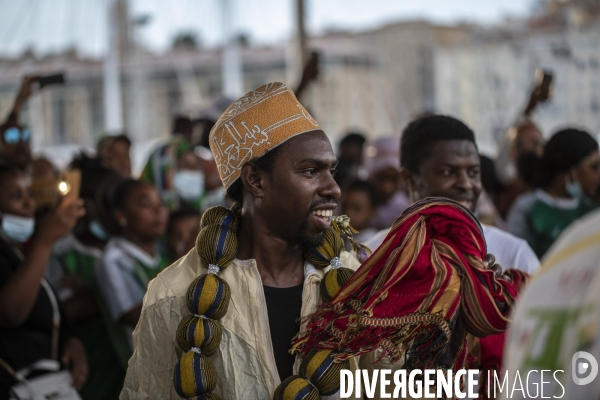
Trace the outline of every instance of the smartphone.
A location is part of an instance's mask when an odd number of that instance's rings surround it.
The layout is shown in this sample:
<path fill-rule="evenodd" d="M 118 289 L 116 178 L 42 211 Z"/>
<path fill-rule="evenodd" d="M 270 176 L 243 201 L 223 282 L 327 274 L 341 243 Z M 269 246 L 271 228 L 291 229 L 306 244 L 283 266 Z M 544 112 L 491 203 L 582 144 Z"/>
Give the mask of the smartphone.
<path fill-rule="evenodd" d="M 41 210 L 56 205 L 61 197 L 61 193 L 59 190 L 59 186 L 60 180 L 53 178 L 38 178 L 33 180 L 30 189 L 31 195 L 35 201 L 36 206 L 36 210 Z"/>
<path fill-rule="evenodd" d="M 64 84 L 65 82 L 64 73 L 60 72 L 62 73 L 58 73 L 50 75 L 39 77 L 37 80 L 40 89 L 46 86 L 53 85 Z"/>
<path fill-rule="evenodd" d="M 77 169 L 73 169 L 68 171 L 64 173 L 60 180 L 58 184 L 58 189 L 60 193 L 63 197 L 61 204 L 63 206 L 69 205 L 76 201 L 79 197 L 80 193 L 81 179 L 81 171 Z"/>

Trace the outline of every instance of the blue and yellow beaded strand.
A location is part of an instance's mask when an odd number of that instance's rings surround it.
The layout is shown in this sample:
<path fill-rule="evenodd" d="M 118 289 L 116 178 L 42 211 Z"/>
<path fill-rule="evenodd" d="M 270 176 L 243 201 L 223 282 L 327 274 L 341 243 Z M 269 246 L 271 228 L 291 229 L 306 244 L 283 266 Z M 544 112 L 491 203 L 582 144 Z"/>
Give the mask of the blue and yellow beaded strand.
<path fill-rule="evenodd" d="M 237 232 L 239 228 L 239 218 L 232 210 L 218 206 L 205 211 L 201 221 L 201 229 L 197 239 L 196 249 L 203 263 L 209 266 L 208 273 L 200 276 L 193 281 L 186 294 L 186 304 L 192 315 L 184 317 L 177 329 L 176 338 L 179 347 L 185 352 L 175 367 L 173 378 L 176 391 L 182 398 L 194 398 L 200 400 L 221 400 L 218 395 L 211 393 L 217 385 L 216 373 L 213 365 L 206 357 L 216 352 L 221 340 L 222 328 L 218 320 L 226 314 L 231 296 L 229 285 L 217 275 L 232 262 L 235 257 L 237 249 Z M 274 394 L 275 400 L 308 400 L 319 399 L 320 395 L 331 395 L 339 389 L 339 370 L 348 368 L 347 361 L 336 364 L 330 351 L 313 351 L 307 355 L 300 367 L 300 375 L 291 376 L 280 384 Z M 321 269 L 331 265 L 331 269 L 325 276 L 321 284 L 321 294 L 327 302 L 335 295 L 351 275 L 353 271 L 342 267 L 339 257 L 343 247 L 343 241 L 340 235 L 350 225 L 338 226 L 334 219 L 333 226 L 324 232 L 324 239 L 321 245 L 304 253 L 305 259 L 316 267 Z"/>

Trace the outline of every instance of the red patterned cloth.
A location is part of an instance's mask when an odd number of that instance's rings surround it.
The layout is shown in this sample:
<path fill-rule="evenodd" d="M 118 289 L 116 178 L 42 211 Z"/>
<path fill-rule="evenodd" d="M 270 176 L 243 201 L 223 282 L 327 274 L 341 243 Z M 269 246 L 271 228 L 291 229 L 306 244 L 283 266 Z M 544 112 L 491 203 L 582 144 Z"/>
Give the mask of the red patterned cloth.
<path fill-rule="evenodd" d="M 476 342 L 476 351 L 467 354 L 467 368 L 472 369 L 480 369 L 479 399 L 486 400 L 494 398 L 488 396 L 487 379 L 488 371 L 491 377 L 494 371 L 499 376 L 502 371 L 504 348 L 506 337 L 506 332 L 503 333 L 490 335 L 485 337 L 477 338 L 471 337 L 471 341 Z M 520 294 L 529 275 L 519 270 L 509 269 L 504 273 L 509 276 L 514 283 L 513 285 Z M 494 393 L 490 388 L 490 393 Z M 472 362 L 469 362 L 470 358 Z"/>
<path fill-rule="evenodd" d="M 448 199 L 428 198 L 420 201 L 408 208 L 394 224 L 383 243 L 355 273 L 334 298 L 312 317 L 306 333 L 295 340 L 293 348 L 305 354 L 312 348 L 338 350 L 339 360 L 373 351 L 379 348 L 395 362 L 406 354 L 405 369 L 432 368 L 457 369 L 464 367 L 466 356 L 466 332 L 481 337 L 502 332 L 506 329 L 509 314 L 523 276 L 513 273 L 516 283 L 496 279 L 494 271 L 484 269 L 482 260 L 486 253 L 486 247 L 480 225 L 476 219 L 466 208 Z"/>

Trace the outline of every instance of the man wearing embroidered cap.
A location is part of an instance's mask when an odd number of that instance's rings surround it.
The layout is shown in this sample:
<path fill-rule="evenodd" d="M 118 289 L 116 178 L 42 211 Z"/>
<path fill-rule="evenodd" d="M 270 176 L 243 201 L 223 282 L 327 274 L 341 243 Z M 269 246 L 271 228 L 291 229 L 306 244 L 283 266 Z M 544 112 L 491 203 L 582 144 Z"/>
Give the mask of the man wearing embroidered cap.
<path fill-rule="evenodd" d="M 234 202 L 234 210 L 209 209 L 204 216 L 196 248 L 160 274 L 149 285 L 140 320 L 133 335 L 135 345 L 121 399 L 194 397 L 206 393 L 206 399 L 271 399 L 280 382 L 299 371 L 301 360 L 288 353 L 292 337 L 306 327 L 295 322 L 314 313 L 322 301 L 320 283 L 332 266 L 356 269 L 359 263 L 350 253 L 335 251 L 323 261 L 318 259 L 333 247 L 328 245 L 332 230 L 332 214 L 341 191 L 332 176 L 337 162 L 329 140 L 318 124 L 298 101 L 292 91 L 281 83 L 270 83 L 246 94 L 231 105 L 216 123 L 210 134 L 210 146 L 228 197 Z M 211 347 L 202 339 L 194 340 L 200 328 L 208 336 L 220 336 L 220 345 Z M 198 327 L 182 331 L 181 325 Z"/>

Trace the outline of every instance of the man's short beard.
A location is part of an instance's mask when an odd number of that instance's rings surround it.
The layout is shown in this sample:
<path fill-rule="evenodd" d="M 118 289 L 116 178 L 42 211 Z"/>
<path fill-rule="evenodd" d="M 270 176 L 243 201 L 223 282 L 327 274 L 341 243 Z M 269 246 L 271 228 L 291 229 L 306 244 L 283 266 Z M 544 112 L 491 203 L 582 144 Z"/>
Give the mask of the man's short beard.
<path fill-rule="evenodd" d="M 298 238 L 300 242 L 303 249 L 309 249 L 314 248 L 320 245 L 324 239 L 324 232 L 314 233 L 310 233 L 307 228 L 309 219 L 311 215 L 311 211 L 309 211 L 306 215 L 304 220 L 301 225 L 299 234 Z M 331 205 L 334 209 L 337 205 L 336 200 L 332 198 L 330 199 L 326 199 L 314 202 L 310 205 L 310 210 L 312 210 L 317 206 L 323 204 L 327 204 Z"/>
<path fill-rule="evenodd" d="M 308 223 L 308 217 L 302 224 L 300 228 L 299 240 L 303 249 L 309 249 L 314 248 L 318 246 L 322 243 L 324 236 L 324 232 L 316 233 L 309 233 L 306 228 Z"/>
<path fill-rule="evenodd" d="M 321 244 L 323 240 L 323 233 L 311 234 L 305 231 L 300 233 L 299 239 L 303 249 L 310 249 L 315 248 Z"/>

